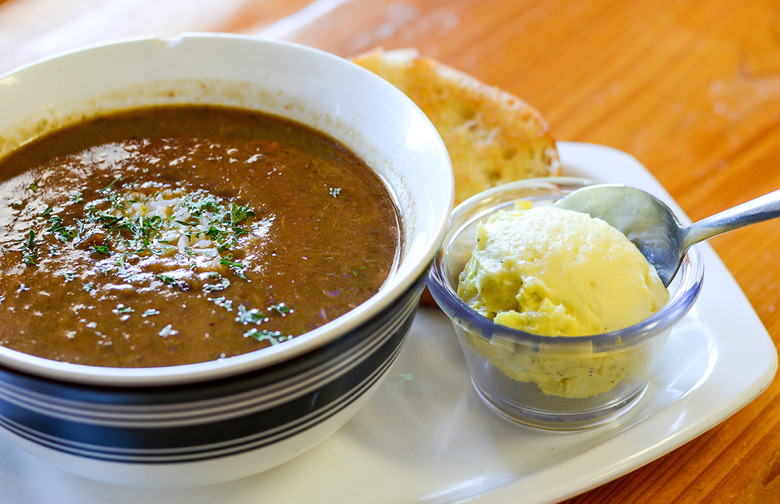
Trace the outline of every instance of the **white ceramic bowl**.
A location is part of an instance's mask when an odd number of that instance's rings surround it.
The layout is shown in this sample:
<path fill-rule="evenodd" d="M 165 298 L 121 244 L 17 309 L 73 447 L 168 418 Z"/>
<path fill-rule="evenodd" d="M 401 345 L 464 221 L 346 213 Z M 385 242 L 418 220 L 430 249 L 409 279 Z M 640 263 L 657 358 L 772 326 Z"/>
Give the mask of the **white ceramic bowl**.
<path fill-rule="evenodd" d="M 94 367 L 50 361 L 0 347 L 0 430 L 30 452 L 84 477 L 128 485 L 147 486 L 179 486 L 202 485 L 240 478 L 273 467 L 309 449 L 346 423 L 379 384 L 399 351 L 411 324 L 430 265 L 442 241 L 452 204 L 453 182 L 449 158 L 440 137 L 423 113 L 399 91 L 369 72 L 341 58 L 306 47 L 230 35 L 195 34 L 169 39 L 150 38 L 110 43 L 49 58 L 0 77 L 0 155 L 39 134 L 85 116 L 152 104 L 190 103 L 228 105 L 260 110 L 305 123 L 338 139 L 370 165 L 386 181 L 401 211 L 404 245 L 400 263 L 378 294 L 338 319 L 283 344 L 219 361 L 159 368 L 129 369 Z"/>

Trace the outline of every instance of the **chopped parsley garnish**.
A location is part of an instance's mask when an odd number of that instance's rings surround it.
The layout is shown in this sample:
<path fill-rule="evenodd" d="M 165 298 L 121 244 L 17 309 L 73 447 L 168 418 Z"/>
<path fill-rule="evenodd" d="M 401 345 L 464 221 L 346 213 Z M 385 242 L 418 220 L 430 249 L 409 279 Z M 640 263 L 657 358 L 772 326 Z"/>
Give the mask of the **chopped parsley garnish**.
<path fill-rule="evenodd" d="M 243 269 L 243 264 L 239 261 L 231 261 L 232 258 L 229 254 L 229 256 L 225 258 L 221 258 L 220 261 L 221 264 L 229 266 L 231 268 Z"/>
<path fill-rule="evenodd" d="M 158 274 L 154 276 L 165 284 L 168 285 L 174 285 L 176 282 L 175 278 L 169 275 L 162 274 Z"/>
<path fill-rule="evenodd" d="M 284 316 L 287 314 L 292 312 L 293 310 L 288 307 L 283 303 L 278 303 L 280 304 L 273 304 L 269 306 L 269 310 L 276 312 L 281 315 Z"/>
<path fill-rule="evenodd" d="M 122 304 L 119 304 L 113 311 L 118 314 L 127 314 L 132 313 L 135 311 L 130 307 L 126 306 Z"/>
<path fill-rule="evenodd" d="M 99 192 L 105 192 L 118 182 L 122 181 L 123 177 L 122 176 L 118 176 L 110 183 L 106 186 L 99 190 Z"/>
<path fill-rule="evenodd" d="M 243 279 L 247 280 L 244 274 L 244 270 L 245 266 L 241 261 L 232 261 L 232 254 L 228 254 L 227 256 L 220 259 L 220 263 L 229 267 L 238 276 Z"/>
<path fill-rule="evenodd" d="M 110 249 L 108 246 L 104 245 L 92 245 L 88 248 L 93 251 L 104 255 L 110 255 Z"/>
<path fill-rule="evenodd" d="M 23 262 L 28 266 L 35 266 L 37 263 L 38 254 L 37 247 L 38 246 L 35 232 L 31 230 L 28 234 L 27 237 L 19 240 L 22 245 L 21 249 L 23 256 Z"/>
<path fill-rule="evenodd" d="M 202 287 L 205 292 L 217 291 L 221 291 L 226 289 L 230 285 L 230 281 L 226 278 L 222 278 L 220 282 L 216 284 L 207 284 Z"/>
<path fill-rule="evenodd" d="M 259 324 L 262 322 L 267 320 L 267 316 L 262 312 L 255 308 L 248 309 L 243 305 L 238 305 L 238 316 L 234 319 L 238 322 L 244 325 L 251 323 L 255 324 Z"/>
<path fill-rule="evenodd" d="M 47 231 L 54 234 L 59 240 L 63 242 L 67 242 L 71 240 L 76 234 L 76 228 L 66 226 L 62 224 L 62 218 L 56 215 L 54 215 L 49 218 L 50 226 Z"/>
<path fill-rule="evenodd" d="M 229 232 L 227 230 L 221 229 L 213 225 L 211 225 L 208 230 L 205 234 L 210 239 L 219 243 L 224 243 Z"/>
<path fill-rule="evenodd" d="M 231 203 L 230 210 L 230 222 L 232 226 L 236 226 L 250 217 L 255 215 L 248 205 L 246 206 L 241 206 Z"/>
<path fill-rule="evenodd" d="M 272 346 L 288 340 L 292 339 L 292 336 L 284 336 L 281 332 L 277 331 L 260 330 L 255 328 L 252 328 L 244 333 L 244 337 L 250 337 L 258 341 L 268 341 Z"/>
<path fill-rule="evenodd" d="M 265 313 L 255 308 L 248 309 L 244 304 L 238 304 L 238 316 L 234 319 L 238 322 L 245 325 L 252 323 L 259 325 L 260 323 L 269 321 L 268 313 Z M 279 303 L 277 304 L 271 304 L 268 308 L 268 312 L 272 314 L 274 313 L 283 317 L 294 311 L 283 303 Z M 221 302 L 225 298 L 219 298 Z"/>
<path fill-rule="evenodd" d="M 341 188 L 330 188 L 329 190 L 329 194 L 335 198 L 336 197 L 340 194 L 341 190 Z"/>
<path fill-rule="evenodd" d="M 215 298 L 208 298 L 208 301 L 210 301 L 221 307 L 226 309 L 226 311 L 232 311 L 232 307 L 233 301 L 228 299 L 223 296 Z"/>

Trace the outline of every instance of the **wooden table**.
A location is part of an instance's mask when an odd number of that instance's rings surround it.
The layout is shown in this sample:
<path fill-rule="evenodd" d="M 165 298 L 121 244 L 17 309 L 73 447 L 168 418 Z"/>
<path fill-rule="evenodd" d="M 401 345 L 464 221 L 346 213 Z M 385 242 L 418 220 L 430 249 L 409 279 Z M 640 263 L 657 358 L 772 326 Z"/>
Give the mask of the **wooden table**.
<path fill-rule="evenodd" d="M 174 35 L 184 31 L 236 32 L 305 43 L 346 57 L 374 47 L 412 47 L 525 99 L 543 113 L 558 140 L 591 142 L 615 147 L 634 155 L 653 173 L 694 221 L 780 187 L 780 3 L 775 0 L 658 0 L 653 2 L 622 0 L 403 0 L 69 0 L 0 0 L 0 72 L 52 53 L 113 38 L 145 34 Z M 651 464 L 569 501 L 578 503 L 591 502 L 780 502 L 780 382 L 777 378 L 765 393 L 719 426 Z M 754 307 L 776 344 L 780 343 L 780 269 L 777 258 L 780 247 L 780 220 L 761 224 L 710 240 Z"/>

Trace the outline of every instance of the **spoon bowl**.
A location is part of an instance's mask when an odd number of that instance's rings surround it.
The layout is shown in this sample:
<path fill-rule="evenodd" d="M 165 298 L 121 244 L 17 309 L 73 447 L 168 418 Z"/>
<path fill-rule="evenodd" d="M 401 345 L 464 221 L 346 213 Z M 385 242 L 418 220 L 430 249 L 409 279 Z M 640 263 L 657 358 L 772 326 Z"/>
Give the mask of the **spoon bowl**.
<path fill-rule="evenodd" d="M 716 235 L 751 224 L 780 217 L 780 189 L 709 217 L 689 226 L 682 225 L 672 210 L 658 198 L 640 189 L 617 184 L 600 184 L 581 188 L 558 200 L 555 205 L 561 208 L 582 212 L 603 220 L 625 234 L 638 248 L 654 267 L 665 286 L 669 285 L 677 272 L 686 250 L 692 245 Z"/>

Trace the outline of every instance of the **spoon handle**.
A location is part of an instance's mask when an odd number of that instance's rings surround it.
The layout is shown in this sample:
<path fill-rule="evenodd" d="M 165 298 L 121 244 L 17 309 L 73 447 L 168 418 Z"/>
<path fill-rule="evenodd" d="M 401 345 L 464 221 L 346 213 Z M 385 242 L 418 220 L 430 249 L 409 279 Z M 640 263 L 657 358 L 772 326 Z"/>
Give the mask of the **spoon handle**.
<path fill-rule="evenodd" d="M 701 220 L 686 228 L 682 244 L 684 250 L 696 243 L 725 232 L 748 225 L 780 217 L 780 189 L 772 192 Z"/>

